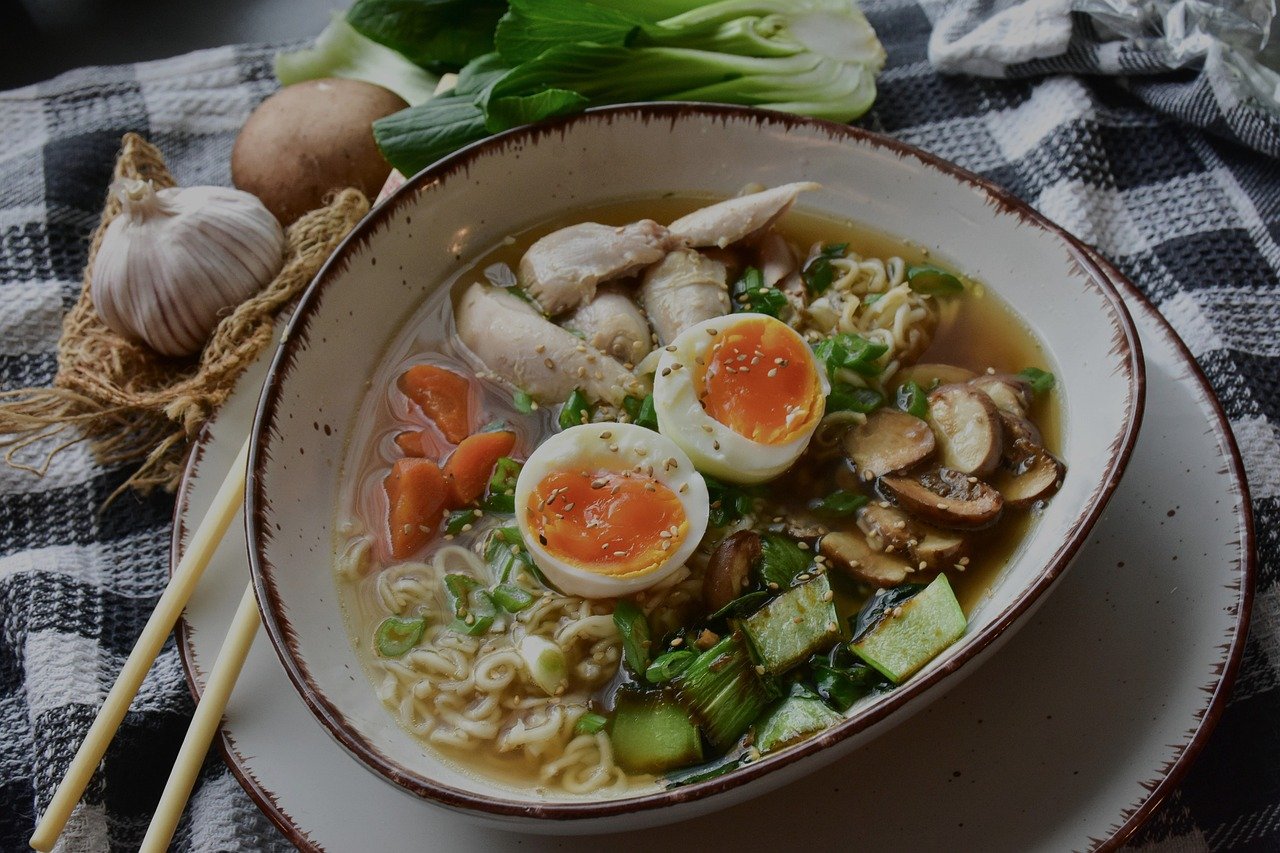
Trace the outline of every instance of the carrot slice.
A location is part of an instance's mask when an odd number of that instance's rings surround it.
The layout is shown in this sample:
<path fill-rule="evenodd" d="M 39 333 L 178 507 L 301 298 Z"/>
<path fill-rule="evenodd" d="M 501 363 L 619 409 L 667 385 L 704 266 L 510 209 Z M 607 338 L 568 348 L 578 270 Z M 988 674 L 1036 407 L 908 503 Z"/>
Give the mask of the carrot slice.
<path fill-rule="evenodd" d="M 449 457 L 444 468 L 444 476 L 449 492 L 449 502 L 451 507 L 461 507 L 480 497 L 483 493 L 498 459 L 509 454 L 514 446 L 516 439 L 515 433 L 507 431 L 494 431 L 474 434 L 462 441 Z"/>
<path fill-rule="evenodd" d="M 447 490 L 441 469 L 434 461 L 420 458 L 404 458 L 396 461 L 383 483 L 389 502 L 388 522 L 392 556 L 398 559 L 406 558 L 424 546 L 436 535 L 445 505 Z"/>
<path fill-rule="evenodd" d="M 395 437 L 394 441 L 406 457 L 428 457 L 428 445 L 424 431 L 416 430 L 399 432 Z"/>
<path fill-rule="evenodd" d="M 397 383 L 400 390 L 422 410 L 439 428 L 450 443 L 458 444 L 471 432 L 470 384 L 466 378 L 436 365 L 423 364 L 414 366 L 401 375 Z"/>

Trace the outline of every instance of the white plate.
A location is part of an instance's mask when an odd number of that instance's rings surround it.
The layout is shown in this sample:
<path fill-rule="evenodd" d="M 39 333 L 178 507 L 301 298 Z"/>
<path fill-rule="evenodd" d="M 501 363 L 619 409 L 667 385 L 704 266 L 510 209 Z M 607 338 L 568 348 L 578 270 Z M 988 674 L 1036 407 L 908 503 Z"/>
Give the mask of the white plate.
<path fill-rule="evenodd" d="M 762 798 L 693 821 L 605 838 L 524 836 L 486 828 L 385 785 L 329 737 L 291 686 L 265 635 L 256 641 L 227 712 L 221 747 L 229 765 L 264 811 L 300 848 L 332 850 L 488 850 L 651 851 L 655 849 L 789 849 L 835 843 L 862 849 L 1082 850 L 1113 847 L 1134 831 L 1183 775 L 1217 720 L 1238 667 L 1247 624 L 1254 572 L 1252 526 L 1240 460 L 1219 405 L 1182 344 L 1146 300 L 1120 285 L 1139 329 L 1147 363 L 1147 408 L 1142 432 L 1124 480 L 1070 574 L 1017 637 L 948 695 L 851 756 Z M 186 616 L 179 645 L 195 692 L 202 686 L 248 578 L 243 530 L 236 526 L 221 544 Z M 174 548 L 202 516 L 249 427 L 268 358 L 247 371 L 197 447 L 179 498 Z"/>

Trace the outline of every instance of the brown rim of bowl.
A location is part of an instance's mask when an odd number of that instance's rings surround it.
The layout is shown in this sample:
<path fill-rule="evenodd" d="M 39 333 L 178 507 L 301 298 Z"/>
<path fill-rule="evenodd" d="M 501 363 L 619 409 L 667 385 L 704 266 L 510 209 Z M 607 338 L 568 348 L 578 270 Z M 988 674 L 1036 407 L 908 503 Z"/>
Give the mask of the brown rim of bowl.
<path fill-rule="evenodd" d="M 1148 795 L 1108 837 L 1099 841 L 1094 850 L 1113 850 L 1121 846 L 1151 817 L 1187 773 L 1215 729 L 1237 677 L 1250 621 L 1256 571 L 1256 557 L 1252 509 L 1242 459 L 1225 413 L 1208 380 L 1183 341 L 1145 295 L 1097 253 L 1092 254 L 1097 264 L 1147 313 L 1159 324 L 1189 365 L 1192 377 L 1204 393 L 1227 447 L 1227 460 L 1240 494 L 1243 513 L 1240 523 L 1242 534 L 1241 584 L 1235 612 L 1236 620 L 1221 673 L 1195 733 Z M 262 812 L 294 845 L 307 852 L 323 850 L 282 806 L 277 795 L 261 784 L 245 766 L 246 759 L 240 754 L 228 733 L 221 730 L 217 745 L 228 768 Z M 211 439 L 207 426 L 198 436 L 186 462 L 175 505 L 170 554 L 170 573 L 181 559 L 184 529 L 183 516 L 205 443 Z M 178 621 L 178 651 L 190 694 L 198 703 L 201 693 L 194 666 L 190 634 L 184 618 Z"/>
<path fill-rule="evenodd" d="M 1120 296 L 1083 244 L 1009 193 L 977 175 L 897 140 L 850 126 L 757 109 L 709 104 L 662 103 L 605 107 L 507 131 L 468 146 L 419 172 L 374 210 L 341 243 L 304 292 L 266 376 L 253 426 L 247 476 L 245 522 L 251 572 L 266 631 L 295 689 L 336 740 L 374 772 L 408 792 L 455 809 L 494 816 L 563 820 L 585 820 L 651 810 L 719 795 L 821 751 L 884 720 L 972 660 L 1029 611 L 1032 605 L 1059 579 L 1113 495 L 1137 438 L 1145 403 L 1145 368 L 1136 330 Z M 271 429 L 279 401 L 279 379 L 290 367 L 322 290 L 354 249 L 387 224 L 393 212 L 409 202 L 420 187 L 440 182 L 469 167 L 471 160 L 520 140 L 535 141 L 583 122 L 606 120 L 613 115 L 674 123 L 686 115 L 820 130 L 833 139 L 851 140 L 911 158 L 973 187 L 999 209 L 1018 216 L 1024 222 L 1057 236 L 1066 246 L 1081 271 L 1110 307 L 1115 346 L 1130 384 L 1123 430 L 1114 440 L 1105 474 L 1067 536 L 1024 597 L 998 614 L 986 628 L 971 637 L 957 657 L 892 692 L 876 706 L 787 751 L 754 762 L 720 777 L 658 792 L 599 802 L 534 803 L 481 795 L 449 786 L 408 770 L 369 744 L 315 684 L 294 648 L 294 636 L 262 548 L 269 499 L 263 494 L 263 468 L 270 456 Z"/>

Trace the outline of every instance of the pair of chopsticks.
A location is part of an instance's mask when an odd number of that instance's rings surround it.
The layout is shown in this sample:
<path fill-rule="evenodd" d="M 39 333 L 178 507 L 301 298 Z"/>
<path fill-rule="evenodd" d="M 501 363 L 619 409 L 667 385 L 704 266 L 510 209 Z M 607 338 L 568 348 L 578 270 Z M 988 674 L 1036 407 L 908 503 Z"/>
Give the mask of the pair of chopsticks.
<path fill-rule="evenodd" d="M 214 552 L 243 503 L 249 443 L 246 439 L 135 645 L 28 843 L 39 852 L 52 850 L 121 723 L 144 678 L 185 607 Z M 246 587 L 141 846 L 142 853 L 159 853 L 167 849 L 260 623 L 252 584 Z"/>

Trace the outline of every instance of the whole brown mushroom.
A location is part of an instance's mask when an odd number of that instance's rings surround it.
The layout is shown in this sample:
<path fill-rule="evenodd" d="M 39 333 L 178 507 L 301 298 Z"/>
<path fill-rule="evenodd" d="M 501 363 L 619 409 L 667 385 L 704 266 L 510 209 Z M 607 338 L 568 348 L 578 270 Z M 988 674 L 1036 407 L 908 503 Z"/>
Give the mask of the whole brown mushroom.
<path fill-rule="evenodd" d="M 286 227 L 306 212 L 321 206 L 328 192 L 354 186 L 373 200 L 392 169 L 375 146 L 371 122 L 408 106 L 399 96 L 379 86 L 356 80 L 326 78 L 290 85 L 265 100 L 253 111 L 236 140 L 231 157 L 232 180 L 237 188 L 255 194 Z"/>

